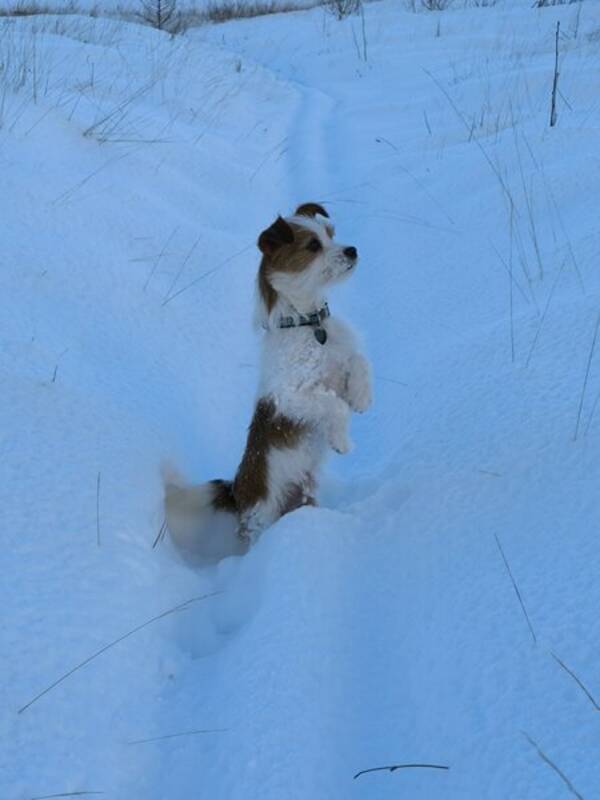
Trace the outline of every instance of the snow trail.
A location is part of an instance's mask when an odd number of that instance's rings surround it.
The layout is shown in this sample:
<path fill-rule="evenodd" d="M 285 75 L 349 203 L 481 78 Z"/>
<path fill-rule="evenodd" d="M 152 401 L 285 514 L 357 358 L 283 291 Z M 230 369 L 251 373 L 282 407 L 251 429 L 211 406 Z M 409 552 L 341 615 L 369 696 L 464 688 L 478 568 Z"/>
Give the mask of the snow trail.
<path fill-rule="evenodd" d="M 5 377 L 2 401 L 3 616 L 1 640 L 7 675 L 0 687 L 0 794 L 12 800 L 62 792 L 100 791 L 119 800 L 183 800 L 195 796 L 272 800 L 364 798 L 561 798 L 566 787 L 522 734 L 527 734 L 586 798 L 596 796 L 599 778 L 595 716 L 588 697 L 552 655 L 556 654 L 598 700 L 598 463 L 598 354 L 591 353 L 598 299 L 597 167 L 596 40 L 599 12 L 586 5 L 577 35 L 565 40 L 558 127 L 547 131 L 547 101 L 555 22 L 574 32 L 572 7 L 532 10 L 501 3 L 495 8 L 410 15 L 385 1 L 365 7 L 368 62 L 357 55 L 358 17 L 338 23 L 319 10 L 216 25 L 173 40 L 135 25 L 40 18 L 34 46 L 43 80 L 6 93 L 0 132 L 4 184 L 0 369 Z M 166 541 L 151 549 L 162 522 L 159 464 L 170 459 L 190 481 L 232 476 L 242 448 L 256 384 L 256 340 L 250 337 L 257 234 L 276 215 L 307 199 L 326 201 L 341 240 L 356 244 L 362 257 L 357 273 L 330 301 L 363 332 L 375 367 L 376 407 L 353 422 L 356 450 L 347 458 L 333 457 L 322 484 L 321 505 L 283 518 L 244 559 L 230 559 L 207 571 L 192 571 L 177 561 Z M 220 595 L 149 626 L 92 661 L 19 715 L 16 710 L 75 665 L 121 635 L 189 598 L 217 591 Z M 450 772 L 402 771 L 351 777 L 363 768 L 413 761 L 449 764 Z M 9 26 L 11 53 L 33 54 L 31 20 Z M 535 646 L 494 538 L 499 538 L 537 636 Z M 514 203 L 512 238 L 506 194 Z"/>

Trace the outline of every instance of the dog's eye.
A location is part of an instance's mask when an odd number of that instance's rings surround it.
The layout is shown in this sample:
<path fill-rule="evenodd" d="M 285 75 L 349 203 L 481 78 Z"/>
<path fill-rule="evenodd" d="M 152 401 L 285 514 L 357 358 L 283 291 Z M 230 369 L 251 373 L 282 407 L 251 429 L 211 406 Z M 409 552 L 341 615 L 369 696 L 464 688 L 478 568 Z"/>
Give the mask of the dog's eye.
<path fill-rule="evenodd" d="M 311 239 L 307 246 L 307 249 L 313 252 L 318 252 L 321 248 L 322 247 L 321 242 L 316 238 L 312 238 L 314 239 Z"/>

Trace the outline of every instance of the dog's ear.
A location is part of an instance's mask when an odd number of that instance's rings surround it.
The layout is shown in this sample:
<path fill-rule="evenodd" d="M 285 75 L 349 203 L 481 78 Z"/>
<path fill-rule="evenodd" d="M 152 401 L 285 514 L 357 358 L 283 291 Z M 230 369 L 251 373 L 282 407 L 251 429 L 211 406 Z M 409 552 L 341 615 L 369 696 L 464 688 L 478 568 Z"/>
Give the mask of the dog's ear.
<path fill-rule="evenodd" d="M 291 244 L 294 240 L 294 234 L 290 225 L 279 215 L 275 222 L 267 229 L 262 232 L 257 240 L 258 247 L 263 254 L 272 254 L 280 247 L 285 244 Z"/>
<path fill-rule="evenodd" d="M 296 210 L 295 215 L 300 216 L 306 216 L 314 218 L 317 214 L 326 218 L 329 218 L 327 211 L 319 204 L 311 202 L 309 203 L 301 204 Z"/>

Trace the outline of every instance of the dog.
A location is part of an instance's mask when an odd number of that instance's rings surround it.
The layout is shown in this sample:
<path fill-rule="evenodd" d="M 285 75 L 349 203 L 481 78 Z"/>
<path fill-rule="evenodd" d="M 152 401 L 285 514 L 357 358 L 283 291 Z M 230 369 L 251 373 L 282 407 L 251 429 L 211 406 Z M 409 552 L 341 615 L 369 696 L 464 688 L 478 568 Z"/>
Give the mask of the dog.
<path fill-rule="evenodd" d="M 330 448 L 342 455 L 351 450 L 348 428 L 351 412 L 363 413 L 372 402 L 370 365 L 358 349 L 350 327 L 330 313 L 326 295 L 328 288 L 348 278 L 355 271 L 359 257 L 355 247 L 334 242 L 335 230 L 324 207 L 316 203 L 304 203 L 288 218 L 279 217 L 259 235 L 257 244 L 262 255 L 257 280 L 257 320 L 264 330 L 258 399 L 248 433 L 245 451 L 233 481 L 215 480 L 196 486 L 186 486 L 166 475 L 165 483 L 165 508 L 167 525 L 175 545 L 185 556 L 195 561 L 218 560 L 226 555 L 242 554 L 263 531 L 285 514 L 306 505 L 315 505 L 319 468 Z"/>

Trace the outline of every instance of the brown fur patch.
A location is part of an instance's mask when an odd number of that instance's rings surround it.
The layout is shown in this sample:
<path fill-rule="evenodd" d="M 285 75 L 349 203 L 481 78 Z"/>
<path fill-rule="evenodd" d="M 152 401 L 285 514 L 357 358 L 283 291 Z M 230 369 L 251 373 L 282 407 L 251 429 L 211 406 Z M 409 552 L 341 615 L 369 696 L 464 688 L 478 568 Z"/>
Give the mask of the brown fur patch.
<path fill-rule="evenodd" d="M 312 239 L 318 238 L 314 232 L 296 223 L 285 223 L 292 236 L 291 241 L 283 241 L 280 237 L 274 247 L 273 226 L 263 232 L 259 238 L 259 246 L 263 253 L 258 275 L 258 290 L 269 314 L 277 302 L 278 294 L 271 284 L 270 275 L 274 272 L 298 273 L 306 269 L 319 253 L 309 250 L 307 246 Z"/>
<path fill-rule="evenodd" d="M 329 219 L 329 215 L 325 209 L 320 204 L 312 202 L 308 202 L 310 203 L 301 204 L 296 210 L 295 214 L 298 215 L 308 216 L 313 218 L 318 214 Z"/>
<path fill-rule="evenodd" d="M 253 507 L 259 502 L 266 499 L 268 494 L 268 453 L 271 448 L 292 448 L 297 445 L 306 430 L 306 425 L 295 421 L 277 413 L 275 404 L 272 398 L 262 398 L 258 401 L 248 433 L 246 448 L 233 484 L 232 492 L 237 508 L 241 512 Z"/>
<path fill-rule="evenodd" d="M 217 511 L 231 512 L 235 513 L 237 509 L 235 498 L 233 494 L 233 485 L 231 481 L 226 481 L 218 479 L 210 482 L 216 492 L 211 502 L 213 508 Z"/>
<path fill-rule="evenodd" d="M 308 246 L 311 241 L 319 238 L 314 232 L 292 222 L 290 225 L 294 235 L 294 239 L 292 243 L 284 245 L 280 248 L 270 257 L 268 267 L 270 272 L 277 272 L 297 273 L 301 272 L 308 267 L 320 253 L 309 250 Z"/>
<path fill-rule="evenodd" d="M 318 215 L 329 219 L 329 215 L 322 205 L 316 203 L 311 202 L 300 205 L 296 210 L 295 216 L 306 216 L 314 218 Z M 335 233 L 335 229 L 332 223 L 327 222 L 323 224 L 330 238 L 334 238 Z"/>
<path fill-rule="evenodd" d="M 316 506 L 317 504 L 314 495 L 316 489 L 315 482 L 312 476 L 307 475 L 302 485 L 296 484 L 290 484 L 287 488 L 286 495 L 280 510 L 282 516 L 304 506 Z"/>
<path fill-rule="evenodd" d="M 260 234 L 257 243 L 258 248 L 263 254 L 258 275 L 258 291 L 269 314 L 276 304 L 278 295 L 268 279 L 269 265 L 272 257 L 278 250 L 286 244 L 291 244 L 294 240 L 294 233 L 290 225 L 282 218 L 278 216 L 274 223 Z"/>
<path fill-rule="evenodd" d="M 294 235 L 290 225 L 279 215 L 274 223 L 268 228 L 263 231 L 259 236 L 257 244 L 260 250 L 265 254 L 270 254 L 274 252 L 283 245 L 292 243 L 294 239 Z"/>
<path fill-rule="evenodd" d="M 308 267 L 317 254 L 307 249 L 308 243 L 316 237 L 314 232 L 308 230 L 299 224 L 289 222 L 278 215 L 274 223 L 260 234 L 257 243 L 263 255 L 258 274 L 258 290 L 268 314 L 273 310 L 279 296 L 270 280 L 270 275 L 275 271 L 297 273 Z M 330 219 L 327 211 L 318 203 L 310 202 L 299 205 L 295 212 L 295 216 L 305 216 L 313 219 L 318 215 Z M 331 239 L 335 234 L 335 229 L 331 223 L 323 223 Z"/>
<path fill-rule="evenodd" d="M 270 313 L 274 307 L 278 298 L 278 294 L 268 280 L 268 271 L 269 273 L 268 263 L 266 257 L 263 257 L 259 268 L 258 279 L 258 291 L 266 308 L 268 313 Z"/>

